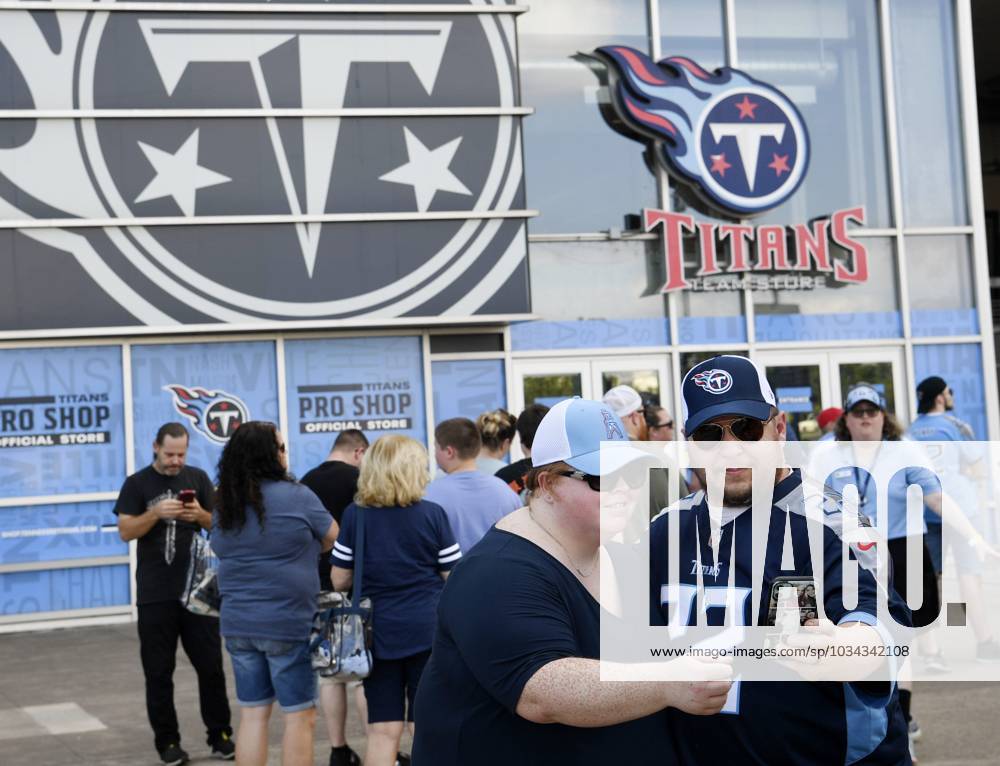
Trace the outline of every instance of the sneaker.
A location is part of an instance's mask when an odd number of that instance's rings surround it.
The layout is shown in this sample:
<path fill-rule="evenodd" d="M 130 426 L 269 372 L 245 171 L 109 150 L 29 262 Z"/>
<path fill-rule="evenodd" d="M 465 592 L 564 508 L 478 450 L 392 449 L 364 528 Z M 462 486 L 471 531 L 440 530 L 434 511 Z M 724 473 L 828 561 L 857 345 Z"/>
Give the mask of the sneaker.
<path fill-rule="evenodd" d="M 211 745 L 212 756 L 217 759 L 224 760 L 235 760 L 235 745 L 230 737 L 227 733 L 222 733 Z"/>
<path fill-rule="evenodd" d="M 350 746 L 346 745 L 331 749 L 329 760 L 329 766 L 361 766 L 361 760 L 359 756 Z"/>
<path fill-rule="evenodd" d="M 918 742 L 922 737 L 922 730 L 916 718 L 912 716 L 908 724 L 908 735 L 911 742 Z"/>
<path fill-rule="evenodd" d="M 179 766 L 189 761 L 189 754 L 180 747 L 179 744 L 171 743 L 160 752 L 161 761 L 167 766 Z"/>
<path fill-rule="evenodd" d="M 989 640 L 978 643 L 976 653 L 976 659 L 981 662 L 989 663 L 1000 662 L 1000 642 L 994 639 Z"/>
<path fill-rule="evenodd" d="M 924 661 L 925 670 L 929 673 L 940 674 L 945 674 L 950 672 L 950 668 L 942 652 L 925 656 Z"/>
<path fill-rule="evenodd" d="M 394 766 L 411 766 L 411 756 L 407 754 L 401 753 L 397 753 L 397 758 Z"/>

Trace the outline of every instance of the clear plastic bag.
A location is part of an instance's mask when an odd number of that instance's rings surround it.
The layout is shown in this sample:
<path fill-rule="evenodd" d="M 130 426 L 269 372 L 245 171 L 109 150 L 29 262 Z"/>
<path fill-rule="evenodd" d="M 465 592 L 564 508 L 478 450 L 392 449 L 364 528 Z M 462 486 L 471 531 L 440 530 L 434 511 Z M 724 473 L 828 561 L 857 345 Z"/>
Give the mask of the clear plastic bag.
<path fill-rule="evenodd" d="M 201 615 L 218 617 L 221 604 L 221 594 L 219 590 L 217 575 L 218 571 L 218 559 L 213 552 L 207 539 L 198 533 L 192 539 L 188 572 L 180 601 L 188 611 Z"/>
<path fill-rule="evenodd" d="M 363 597 L 356 608 L 352 606 L 350 599 L 346 594 L 325 591 L 320 593 L 310 641 L 312 666 L 321 676 L 343 681 L 360 680 L 368 676 L 372 669 L 371 600 Z"/>

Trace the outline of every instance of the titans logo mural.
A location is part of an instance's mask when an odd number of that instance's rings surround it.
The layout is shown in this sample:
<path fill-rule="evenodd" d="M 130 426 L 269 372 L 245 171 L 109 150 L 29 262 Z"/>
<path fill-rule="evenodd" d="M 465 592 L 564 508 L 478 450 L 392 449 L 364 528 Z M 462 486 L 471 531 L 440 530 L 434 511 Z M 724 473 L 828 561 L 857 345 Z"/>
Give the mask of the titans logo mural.
<path fill-rule="evenodd" d="M 691 187 L 712 207 L 737 216 L 750 216 L 775 207 L 792 195 L 804 178 L 809 158 L 809 143 L 804 121 L 792 102 L 777 89 L 728 66 L 711 73 L 685 57 L 668 57 L 657 63 L 638 50 L 618 45 L 597 48 L 593 55 L 607 65 L 614 114 L 611 120 L 613 127 L 635 139 L 652 144 L 657 160 L 677 179 Z"/>
<path fill-rule="evenodd" d="M 8 6 L 0 12 L 0 282 L 13 286 L 0 307 L 0 326 L 6 331 L 53 327 L 193 326 L 339 322 L 529 312 L 524 199 L 513 17 L 510 13 L 356 14 L 318 3 L 316 13 L 288 13 L 275 1 L 254 12 L 140 10 L 135 3 L 97 10 L 20 10 Z"/>

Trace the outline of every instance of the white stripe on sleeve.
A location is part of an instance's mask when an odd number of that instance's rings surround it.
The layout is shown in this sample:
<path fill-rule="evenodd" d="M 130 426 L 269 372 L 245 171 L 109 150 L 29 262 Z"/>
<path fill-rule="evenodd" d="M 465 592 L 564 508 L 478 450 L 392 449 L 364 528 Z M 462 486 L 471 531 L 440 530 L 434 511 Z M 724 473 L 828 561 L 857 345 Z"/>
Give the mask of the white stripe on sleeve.
<path fill-rule="evenodd" d="M 448 556 L 439 558 L 438 561 L 439 564 L 445 564 L 450 563 L 459 559 L 463 556 L 460 550 Z"/>
<path fill-rule="evenodd" d="M 439 557 L 447 556 L 459 550 L 459 543 L 456 542 L 455 544 L 439 551 Z"/>

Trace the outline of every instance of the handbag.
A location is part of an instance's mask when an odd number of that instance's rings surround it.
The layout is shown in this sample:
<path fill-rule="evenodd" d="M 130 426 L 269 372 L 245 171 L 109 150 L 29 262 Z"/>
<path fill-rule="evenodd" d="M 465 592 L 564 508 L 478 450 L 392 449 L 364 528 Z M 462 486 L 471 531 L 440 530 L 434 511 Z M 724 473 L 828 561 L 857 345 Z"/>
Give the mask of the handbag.
<path fill-rule="evenodd" d="M 221 596 L 218 583 L 218 559 L 212 550 L 209 541 L 200 534 L 195 534 L 192 539 L 188 571 L 180 601 L 187 610 L 198 615 L 218 617 L 221 604 Z"/>
<path fill-rule="evenodd" d="M 355 563 L 352 596 L 336 592 L 323 592 L 319 595 L 318 606 L 310 639 L 310 646 L 312 667 L 323 677 L 344 681 L 362 680 L 370 674 L 372 667 L 372 604 L 369 598 L 361 596 L 365 523 L 363 507 L 356 506 Z"/>

